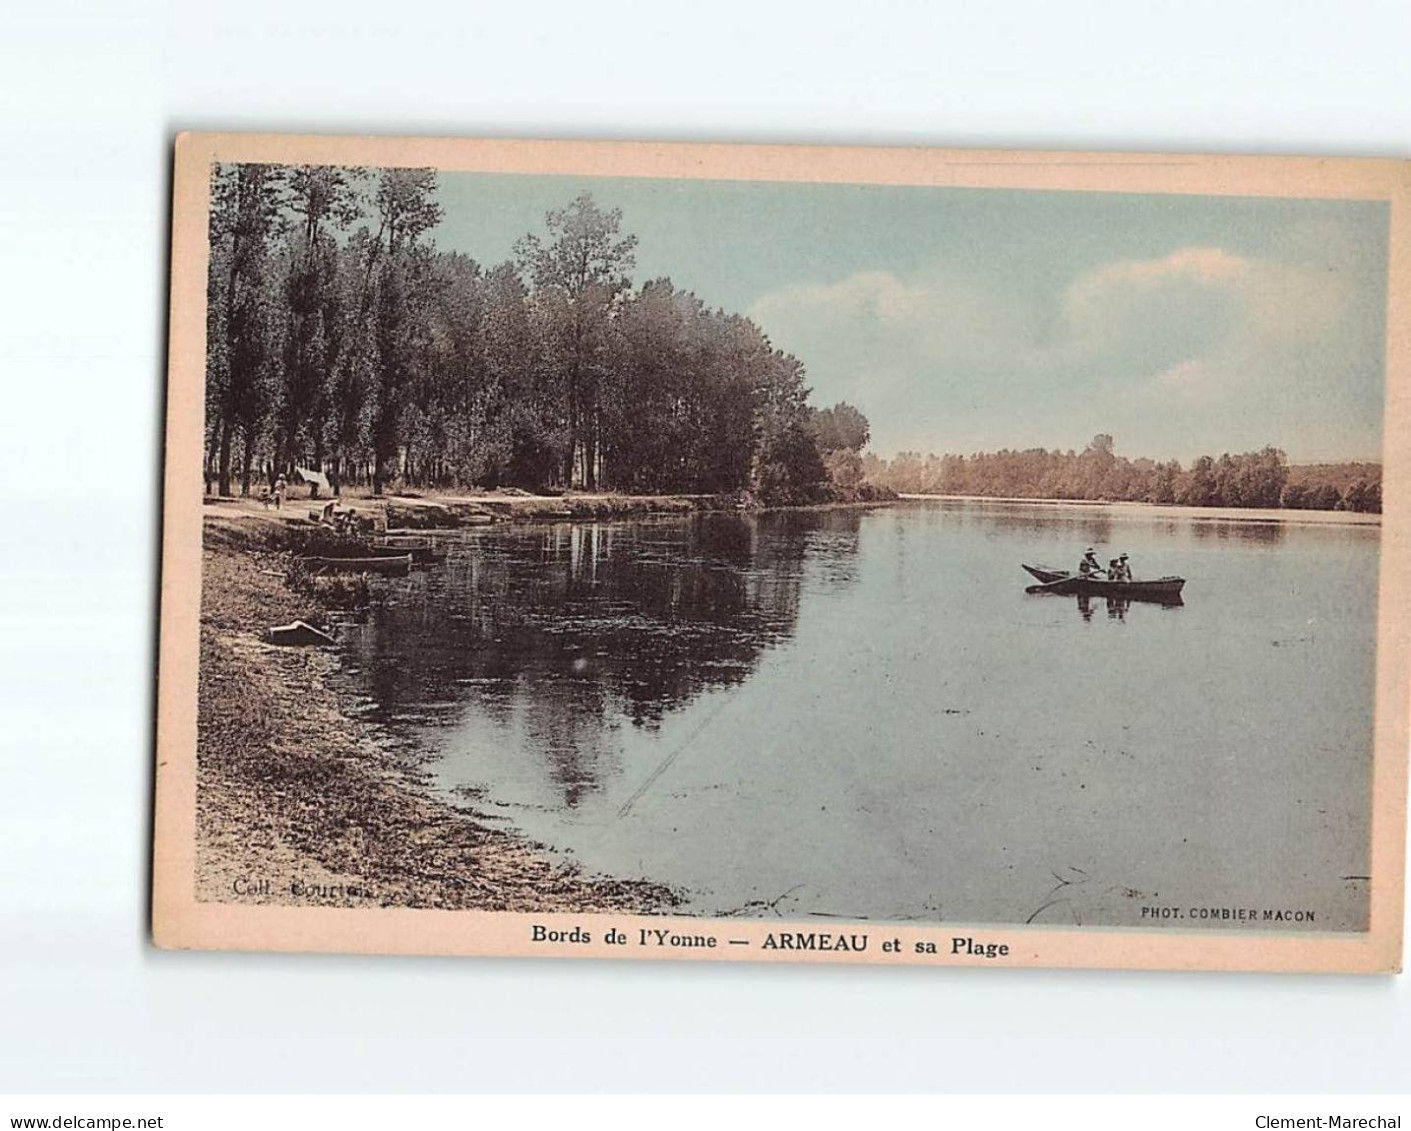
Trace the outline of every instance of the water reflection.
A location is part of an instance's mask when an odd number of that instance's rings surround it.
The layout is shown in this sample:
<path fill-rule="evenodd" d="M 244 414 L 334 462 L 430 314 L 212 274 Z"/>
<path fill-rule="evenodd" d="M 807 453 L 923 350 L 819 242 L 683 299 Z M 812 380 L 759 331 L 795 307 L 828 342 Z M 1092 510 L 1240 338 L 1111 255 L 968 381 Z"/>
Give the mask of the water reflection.
<path fill-rule="evenodd" d="M 709 690 L 740 683 L 755 669 L 766 650 L 790 638 L 796 628 L 802 587 L 826 593 L 854 584 L 860 517 L 857 511 L 710 516 L 690 522 L 570 525 L 495 531 L 452 547 L 445 564 L 388 590 L 366 625 L 347 630 L 347 670 L 368 700 L 367 715 L 378 723 L 453 723 L 470 707 L 527 739 L 557 797 L 573 808 L 619 769 L 617 727 L 657 730 L 667 714 Z"/>
<path fill-rule="evenodd" d="M 1124 621 L 1131 602 L 1125 599 L 1109 598 L 1102 598 L 1101 601 L 1105 608 L 1109 620 Z M 1082 620 L 1088 622 L 1092 621 L 1097 601 L 1090 596 L 1078 595 L 1076 599 L 1079 614 Z"/>
<path fill-rule="evenodd" d="M 1200 540 L 1237 540 L 1275 544 L 1282 543 L 1286 535 L 1286 524 L 1278 521 L 1260 522 L 1234 519 L 1196 519 L 1191 528 L 1195 537 Z"/>
<path fill-rule="evenodd" d="M 1080 618 L 1087 623 L 1091 621 L 1097 608 L 1104 607 L 1108 619 L 1121 622 L 1126 620 L 1127 614 L 1133 602 L 1154 605 L 1166 610 L 1183 608 L 1184 602 L 1180 596 L 1168 597 L 1097 597 L 1087 594 L 1059 594 L 1044 590 L 1040 585 L 1026 588 L 1026 594 L 1075 599 Z"/>
<path fill-rule="evenodd" d="M 986 503 L 967 500 L 952 500 L 927 508 L 936 518 L 958 527 L 973 526 L 995 534 L 1051 534 L 1057 524 L 1075 541 L 1101 545 L 1110 541 L 1114 519 L 1099 506 L 1071 506 L 1067 505 Z"/>
<path fill-rule="evenodd" d="M 1076 921 L 1142 928 L 1143 904 L 1316 907 L 1316 929 L 1365 930 L 1367 891 L 1344 878 L 1366 874 L 1379 546 L 1378 528 L 1291 524 L 1274 538 L 1266 527 L 1146 508 L 1067 508 L 957 502 L 885 509 L 550 528 L 498 528 L 466 534 L 443 566 L 381 584 L 366 627 L 346 630 L 345 669 L 371 712 L 424 758 L 430 787 L 451 796 L 472 792 L 479 808 L 598 875 L 647 876 L 683 891 L 689 915 L 771 905 L 792 917 L 857 916 L 878 920 L 1026 923 L 1052 896 L 1057 876 Z M 1142 577 L 1186 576 L 1191 599 L 1178 613 L 1094 590 L 1041 600 L 1019 597 L 1025 562 L 1072 567 L 1090 544 L 1104 561 L 1125 551 Z M 1072 875 L 1091 876 L 1086 897 Z"/>
<path fill-rule="evenodd" d="M 1131 599 L 1115 598 L 1101 598 L 1097 599 L 1084 595 L 1077 595 L 1076 602 L 1080 617 L 1086 622 L 1091 622 L 1099 600 L 1105 608 L 1108 620 L 1124 622 L 1131 603 Z M 1160 602 L 1167 605 L 1182 603 L 1178 600 L 1174 602 Z"/>
<path fill-rule="evenodd" d="M 1233 540 L 1278 544 L 1286 538 L 1288 523 L 1216 513 L 1184 512 L 1178 517 L 1169 517 L 1159 508 L 1114 504 L 993 502 L 957 499 L 928 502 L 931 514 L 957 526 L 973 525 L 997 533 L 1029 533 L 1048 536 L 1058 527 L 1066 531 L 1074 543 L 1106 544 L 1111 541 L 1115 523 L 1137 520 L 1161 534 L 1175 537 L 1188 529 L 1197 540 Z"/>

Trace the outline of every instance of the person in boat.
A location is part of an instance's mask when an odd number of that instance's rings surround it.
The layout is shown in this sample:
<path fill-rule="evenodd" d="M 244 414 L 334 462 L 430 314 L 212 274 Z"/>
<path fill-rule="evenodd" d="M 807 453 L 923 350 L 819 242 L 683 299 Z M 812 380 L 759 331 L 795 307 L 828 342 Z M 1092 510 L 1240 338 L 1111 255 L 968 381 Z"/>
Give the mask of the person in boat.
<path fill-rule="evenodd" d="M 1115 557 L 1110 559 L 1107 569 L 1107 578 L 1111 581 L 1122 581 L 1122 564 L 1120 558 Z"/>
<path fill-rule="evenodd" d="M 1105 571 L 1096 557 L 1094 549 L 1089 546 L 1079 564 L 1078 571 L 1080 577 L 1085 578 L 1094 577 L 1105 574 Z"/>
<path fill-rule="evenodd" d="M 1114 573 L 1110 572 L 1109 575 L 1110 580 L 1126 582 L 1131 582 L 1133 578 L 1127 554 L 1123 553 L 1116 560 L 1117 571 Z"/>

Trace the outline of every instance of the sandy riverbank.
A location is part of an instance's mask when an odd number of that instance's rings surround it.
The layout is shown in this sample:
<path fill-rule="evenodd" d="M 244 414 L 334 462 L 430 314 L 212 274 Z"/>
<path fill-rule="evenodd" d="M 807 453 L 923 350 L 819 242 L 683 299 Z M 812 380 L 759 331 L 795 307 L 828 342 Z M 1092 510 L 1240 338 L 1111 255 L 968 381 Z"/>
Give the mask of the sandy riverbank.
<path fill-rule="evenodd" d="M 414 752 L 397 750 L 348 713 L 327 680 L 340 661 L 327 650 L 268 646 L 261 637 L 267 627 L 296 618 L 321 623 L 324 612 L 283 583 L 289 557 L 280 547 L 286 522 L 274 511 L 244 517 L 253 521 L 208 521 L 203 564 L 198 766 L 197 898 L 221 902 L 458 908 L 528 911 L 659 911 L 677 903 L 672 891 L 648 881 L 587 876 L 552 859 L 543 848 L 434 797 L 423 788 Z"/>
<path fill-rule="evenodd" d="M 350 510 L 378 528 L 423 530 L 452 529 L 490 523 L 532 523 L 619 520 L 660 517 L 688 517 L 695 514 L 765 510 L 736 495 L 641 495 L 571 492 L 560 495 L 535 495 L 514 491 L 479 493 L 429 492 L 379 496 L 349 492 L 335 500 L 339 509 Z M 204 513 L 209 524 L 211 519 L 247 519 L 254 515 L 278 525 L 305 524 L 330 498 L 312 498 L 306 488 L 296 487 L 280 509 L 264 505 L 257 497 L 205 497 Z M 829 497 L 814 503 L 785 508 L 792 509 L 887 505 L 897 497 L 880 489 L 864 488 L 829 488 Z"/>
<path fill-rule="evenodd" d="M 1099 507 L 1108 513 L 1153 518 L 1176 517 L 1215 521 L 1270 522 L 1286 523 L 1377 526 L 1381 524 L 1381 514 L 1321 510 L 1206 507 L 1119 501 L 903 493 L 898 496 L 903 500 L 944 500 L 986 503 L 1001 503 L 1046 505 L 1064 507 Z"/>
<path fill-rule="evenodd" d="M 608 494 L 578 494 L 562 496 L 430 493 L 398 496 L 344 495 L 334 500 L 340 510 L 349 510 L 380 527 L 426 529 L 452 529 L 486 523 L 525 523 L 684 515 L 742 509 L 739 500 L 731 496 L 635 496 Z M 206 497 L 203 510 L 207 517 L 259 516 L 284 524 L 304 522 L 331 500 L 326 496 L 314 499 L 300 487 L 278 508 L 267 506 L 255 497 Z"/>

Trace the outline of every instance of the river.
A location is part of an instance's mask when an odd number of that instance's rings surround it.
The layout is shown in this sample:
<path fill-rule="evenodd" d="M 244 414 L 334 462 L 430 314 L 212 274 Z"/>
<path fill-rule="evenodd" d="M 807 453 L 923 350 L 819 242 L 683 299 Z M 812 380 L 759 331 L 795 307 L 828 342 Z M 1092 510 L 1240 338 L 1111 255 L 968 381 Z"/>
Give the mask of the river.
<path fill-rule="evenodd" d="M 1378 528 L 1186 517 L 1152 509 L 929 500 L 876 509 L 705 515 L 695 519 L 478 529 L 453 538 L 446 563 L 383 585 L 364 623 L 344 627 L 343 686 L 365 716 L 424 755 L 433 787 L 595 872 L 663 881 L 684 893 L 686 913 L 970 923 L 1361 931 L 1366 925 Z M 1181 606 L 1028 594 L 1020 562 L 1073 564 L 1090 544 L 1102 560 L 1127 551 L 1137 578 L 1176 574 L 1188 579 Z"/>

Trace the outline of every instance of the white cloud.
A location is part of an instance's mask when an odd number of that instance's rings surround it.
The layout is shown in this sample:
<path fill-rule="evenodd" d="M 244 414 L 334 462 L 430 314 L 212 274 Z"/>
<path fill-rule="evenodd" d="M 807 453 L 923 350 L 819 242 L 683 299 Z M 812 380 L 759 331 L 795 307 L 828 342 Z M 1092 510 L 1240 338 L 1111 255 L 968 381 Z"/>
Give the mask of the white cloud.
<path fill-rule="evenodd" d="M 885 271 L 863 271 L 831 283 L 785 287 L 761 298 L 750 312 L 776 343 L 805 360 L 822 402 L 846 397 L 868 408 L 880 448 L 892 437 L 916 436 L 919 417 L 1009 414 L 1026 417 L 1062 397 L 1089 394 L 1132 414 L 1171 411 L 1222 413 L 1296 390 L 1303 414 L 1315 409 L 1318 385 L 1333 387 L 1349 365 L 1356 335 L 1345 332 L 1354 284 L 1338 271 L 1241 256 L 1220 247 L 1188 246 L 1156 258 L 1113 260 L 1085 271 L 1043 300 L 1030 290 L 1001 291 L 994 283 L 941 266 L 909 277 Z"/>
<path fill-rule="evenodd" d="M 1191 247 L 1157 259 L 1116 261 L 1082 275 L 1067 290 L 1063 302 L 1070 340 L 1080 356 L 1095 362 L 1123 359 L 1131 363 L 1133 378 L 1154 377 L 1169 385 L 1172 373 L 1221 372 L 1229 382 L 1258 381 L 1277 373 L 1290 352 L 1334 344 L 1350 298 L 1349 282 L 1339 275 L 1271 261 L 1245 258 L 1217 248 Z"/>
<path fill-rule="evenodd" d="M 812 340 L 831 349 L 841 348 L 878 360 L 925 361 L 933 365 L 986 370 L 1011 363 L 1015 337 L 1031 332 L 1032 320 L 1011 301 L 942 272 L 905 279 L 886 271 L 859 272 L 832 284 L 790 286 L 763 296 L 749 312 L 779 344 L 791 349 L 794 341 Z"/>

